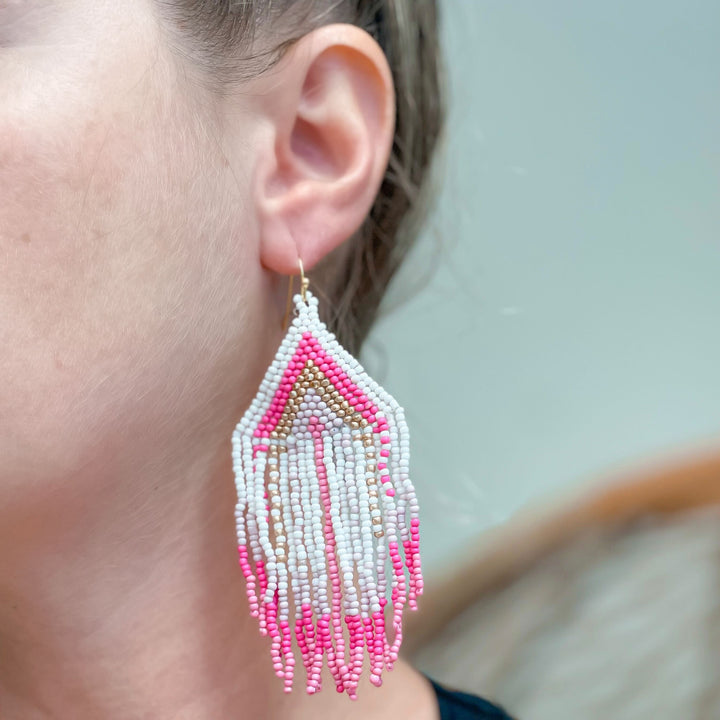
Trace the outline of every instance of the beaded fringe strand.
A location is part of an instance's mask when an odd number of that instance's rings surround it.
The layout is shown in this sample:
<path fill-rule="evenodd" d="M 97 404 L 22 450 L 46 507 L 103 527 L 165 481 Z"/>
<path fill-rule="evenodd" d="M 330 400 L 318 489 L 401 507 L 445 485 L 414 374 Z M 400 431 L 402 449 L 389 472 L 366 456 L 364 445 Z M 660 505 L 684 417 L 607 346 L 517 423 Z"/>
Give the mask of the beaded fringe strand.
<path fill-rule="evenodd" d="M 298 647 L 306 673 L 307 693 L 320 691 L 324 656 L 337 688 L 354 699 L 368 650 L 371 683 L 380 687 L 383 668 L 391 671 L 401 645 L 403 606 L 415 609 L 423 587 L 419 548 L 419 515 L 415 490 L 409 478 L 409 434 L 402 407 L 363 370 L 318 317 L 318 300 L 307 290 L 293 297 L 296 315 L 253 401 L 232 435 L 233 459 L 238 499 L 235 512 L 240 566 L 244 575 L 251 615 L 258 618 L 260 633 L 270 635 L 273 666 L 287 693 L 292 691 L 295 659 L 294 647 Z M 389 640 L 385 623 L 388 559 L 391 595 L 393 639 Z"/>

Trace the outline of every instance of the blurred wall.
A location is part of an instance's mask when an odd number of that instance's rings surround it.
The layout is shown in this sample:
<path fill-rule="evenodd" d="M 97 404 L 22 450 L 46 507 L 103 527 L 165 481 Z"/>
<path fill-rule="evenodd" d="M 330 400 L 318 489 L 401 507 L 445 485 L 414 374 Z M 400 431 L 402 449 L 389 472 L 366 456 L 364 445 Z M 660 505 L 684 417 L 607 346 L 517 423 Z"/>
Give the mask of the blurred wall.
<path fill-rule="evenodd" d="M 425 572 L 437 570 L 472 537 L 526 505 L 595 479 L 620 465 L 720 437 L 720 4 L 713 0 L 581 3 L 571 0 L 447 0 L 442 3 L 444 40 L 449 76 L 450 114 L 442 184 L 436 207 L 422 239 L 393 286 L 361 361 L 405 408 L 411 435 L 411 466 L 421 505 Z"/>

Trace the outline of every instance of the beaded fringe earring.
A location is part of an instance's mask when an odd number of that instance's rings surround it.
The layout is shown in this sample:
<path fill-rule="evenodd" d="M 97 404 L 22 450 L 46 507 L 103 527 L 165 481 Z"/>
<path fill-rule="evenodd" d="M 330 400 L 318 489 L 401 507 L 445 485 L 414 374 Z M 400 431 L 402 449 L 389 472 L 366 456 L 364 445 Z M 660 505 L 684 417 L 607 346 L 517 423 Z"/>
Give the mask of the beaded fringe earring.
<path fill-rule="evenodd" d="M 324 655 L 338 692 L 346 691 L 354 700 L 368 649 L 371 683 L 380 687 L 382 669 L 392 670 L 402 639 L 402 617 L 405 604 L 415 610 L 423 587 L 419 547 L 419 511 L 415 490 L 409 478 L 409 434 L 402 407 L 372 379 L 319 319 L 317 299 L 310 292 L 300 259 L 301 291 L 292 297 L 296 314 L 254 399 L 232 435 L 233 460 L 238 500 L 235 511 L 240 565 L 244 574 L 251 615 L 258 618 L 260 633 L 272 637 L 271 652 L 275 673 L 284 680 L 285 693 L 292 691 L 295 659 L 294 647 L 298 646 L 306 673 L 306 691 L 311 694 L 320 691 Z M 393 639 L 388 639 L 384 611 L 388 600 L 386 569 L 390 575 Z M 293 285 L 291 275 L 288 293 L 288 312 Z"/>

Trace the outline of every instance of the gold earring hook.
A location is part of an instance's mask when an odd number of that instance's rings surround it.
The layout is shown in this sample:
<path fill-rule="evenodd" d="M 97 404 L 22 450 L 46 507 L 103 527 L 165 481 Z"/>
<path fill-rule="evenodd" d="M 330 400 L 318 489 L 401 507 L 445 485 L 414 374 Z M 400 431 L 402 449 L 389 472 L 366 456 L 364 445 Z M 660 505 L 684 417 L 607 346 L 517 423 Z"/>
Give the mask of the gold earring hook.
<path fill-rule="evenodd" d="M 293 292 L 293 285 L 294 275 L 289 276 L 288 290 L 285 315 L 282 325 L 283 332 L 287 328 Z M 303 302 L 306 302 L 306 290 L 309 285 L 309 279 L 305 276 L 303 264 L 301 258 L 298 256 L 301 284 L 300 291 Z"/>
<path fill-rule="evenodd" d="M 303 301 L 306 302 L 306 290 L 309 285 L 309 280 L 304 274 L 304 270 L 302 261 L 300 257 L 298 257 L 298 261 L 300 270 L 301 282 L 301 296 Z"/>

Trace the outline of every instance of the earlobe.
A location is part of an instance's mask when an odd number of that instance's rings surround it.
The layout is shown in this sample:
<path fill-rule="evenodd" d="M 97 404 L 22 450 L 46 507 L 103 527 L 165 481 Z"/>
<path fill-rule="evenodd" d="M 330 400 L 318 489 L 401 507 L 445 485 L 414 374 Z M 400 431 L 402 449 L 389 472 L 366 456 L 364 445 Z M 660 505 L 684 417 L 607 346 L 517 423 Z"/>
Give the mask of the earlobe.
<path fill-rule="evenodd" d="M 259 150 L 254 186 L 256 205 L 259 219 L 261 261 L 266 268 L 282 274 L 297 273 L 299 255 L 307 271 L 358 229 L 369 212 L 387 167 L 394 131 L 395 101 L 391 73 L 382 49 L 367 32 L 350 24 L 334 24 L 322 27 L 305 36 L 277 68 L 263 106 L 270 128 L 267 144 Z"/>

